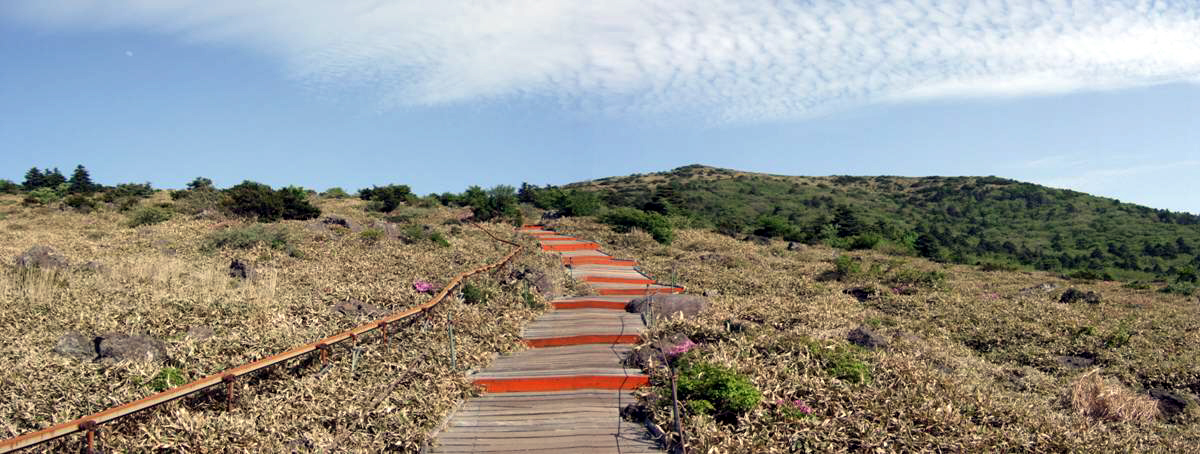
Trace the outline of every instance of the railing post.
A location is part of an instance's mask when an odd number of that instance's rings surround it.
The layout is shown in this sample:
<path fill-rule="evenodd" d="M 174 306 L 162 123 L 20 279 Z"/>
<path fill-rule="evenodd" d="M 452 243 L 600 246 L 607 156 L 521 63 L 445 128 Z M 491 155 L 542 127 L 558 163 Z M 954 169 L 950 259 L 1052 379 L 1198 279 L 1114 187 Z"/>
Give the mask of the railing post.
<path fill-rule="evenodd" d="M 226 398 L 227 406 L 227 411 L 232 411 L 232 406 L 234 402 L 235 396 L 234 391 L 234 387 L 236 379 L 236 375 L 231 374 L 227 374 L 222 377 L 222 382 L 226 383 L 227 399 Z"/>
<path fill-rule="evenodd" d="M 95 454 L 95 435 L 97 424 L 95 421 L 89 420 L 80 424 L 80 428 L 86 430 L 87 452 L 89 454 Z"/>

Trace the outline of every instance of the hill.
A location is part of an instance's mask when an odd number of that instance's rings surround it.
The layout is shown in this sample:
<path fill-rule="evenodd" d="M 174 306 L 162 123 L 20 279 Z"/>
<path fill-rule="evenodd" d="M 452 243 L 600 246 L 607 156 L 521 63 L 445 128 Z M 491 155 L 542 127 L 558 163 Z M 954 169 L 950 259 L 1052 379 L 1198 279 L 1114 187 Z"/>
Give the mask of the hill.
<path fill-rule="evenodd" d="M 1009 269 L 1018 268 L 1054 271 L 1082 277 L 1139 281 L 1179 282 L 1172 290 L 1190 290 L 1200 263 L 1200 216 L 1146 207 L 1088 194 L 995 177 L 787 176 L 745 172 L 690 164 L 667 172 L 599 179 L 565 185 L 561 190 L 581 190 L 598 194 L 603 203 L 661 213 L 679 225 L 712 228 L 732 236 L 750 234 L 812 244 L 822 243 L 847 249 L 881 249 L 889 252 L 915 254 L 939 261 Z"/>

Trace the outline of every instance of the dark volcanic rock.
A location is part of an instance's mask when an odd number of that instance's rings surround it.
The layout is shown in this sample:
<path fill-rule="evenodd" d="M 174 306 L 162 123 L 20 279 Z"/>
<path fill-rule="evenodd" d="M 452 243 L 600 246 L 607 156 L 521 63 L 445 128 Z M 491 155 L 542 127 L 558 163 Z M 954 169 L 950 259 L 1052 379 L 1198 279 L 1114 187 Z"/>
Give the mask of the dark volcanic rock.
<path fill-rule="evenodd" d="M 344 218 L 336 216 L 328 216 L 319 221 L 323 224 L 330 227 L 336 227 L 334 226 L 342 227 L 348 229 L 352 229 L 352 223 L 348 220 Z"/>
<path fill-rule="evenodd" d="M 636 313 L 645 313 L 652 308 L 653 316 L 657 319 L 670 318 L 677 314 L 682 314 L 684 318 L 693 318 L 708 307 L 708 300 L 702 296 L 678 294 L 657 294 L 637 298 L 626 304 L 626 311 Z"/>
<path fill-rule="evenodd" d="M 139 335 L 133 336 L 117 333 L 110 333 L 99 336 L 98 351 L 99 355 L 97 359 L 102 362 L 137 361 L 160 363 L 167 359 L 165 342 L 146 336 Z"/>
<path fill-rule="evenodd" d="M 559 288 L 550 275 L 541 269 L 524 267 L 520 268 L 515 268 L 510 272 L 509 277 L 510 281 L 516 281 L 523 280 L 527 282 L 536 289 L 538 293 L 545 297 L 556 296 L 559 292 Z"/>
<path fill-rule="evenodd" d="M 59 254 L 51 247 L 41 245 L 37 245 L 32 247 L 23 253 L 15 257 L 15 263 L 18 268 L 66 268 L 69 264 L 67 258 Z"/>
<path fill-rule="evenodd" d="M 793 242 L 789 242 L 787 248 L 788 251 L 797 251 L 802 249 L 802 247 L 799 243 Z"/>
<path fill-rule="evenodd" d="M 865 302 L 876 296 L 878 292 L 874 288 L 866 287 L 856 287 L 854 288 L 846 289 L 843 293 L 847 294 L 852 296 L 860 302 Z"/>
<path fill-rule="evenodd" d="M 76 332 L 68 332 L 58 339 L 53 350 L 57 354 L 82 360 L 93 360 L 96 356 L 96 347 L 95 338 Z"/>
<path fill-rule="evenodd" d="M 1161 388 L 1149 389 L 1150 396 L 1158 401 L 1160 410 L 1164 417 L 1168 418 L 1172 418 L 1183 413 L 1189 406 L 1195 404 L 1195 398 L 1183 392 L 1173 391 Z"/>
<path fill-rule="evenodd" d="M 374 305 L 351 299 L 333 306 L 333 310 L 347 316 L 352 317 L 366 316 L 367 317 L 378 317 L 386 314 L 386 312 Z"/>
<path fill-rule="evenodd" d="M 1062 355 L 1057 357 L 1056 358 L 1057 362 L 1064 367 L 1071 369 L 1082 369 L 1094 365 L 1096 359 L 1086 356 Z"/>
<path fill-rule="evenodd" d="M 240 259 L 234 259 L 231 263 L 229 269 L 229 276 L 246 280 L 252 280 L 256 278 L 257 274 L 253 267 L 247 262 Z"/>
<path fill-rule="evenodd" d="M 186 334 L 186 337 L 198 342 L 206 340 L 214 336 L 215 332 L 212 328 L 205 326 L 191 326 Z"/>
<path fill-rule="evenodd" d="M 1085 302 L 1089 304 L 1099 304 L 1101 300 L 1100 294 L 1093 291 L 1082 292 L 1074 288 L 1070 288 L 1060 296 L 1059 303 L 1068 303 Z"/>
<path fill-rule="evenodd" d="M 861 325 L 847 334 L 847 339 L 852 343 L 872 350 L 886 347 L 888 344 L 887 340 L 873 331 L 869 326 Z"/>

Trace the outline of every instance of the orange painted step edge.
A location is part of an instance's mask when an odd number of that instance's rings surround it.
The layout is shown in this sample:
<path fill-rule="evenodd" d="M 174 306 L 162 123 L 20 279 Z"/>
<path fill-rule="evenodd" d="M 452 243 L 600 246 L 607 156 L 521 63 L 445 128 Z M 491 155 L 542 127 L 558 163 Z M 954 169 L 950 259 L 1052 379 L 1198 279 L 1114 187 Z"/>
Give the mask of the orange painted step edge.
<path fill-rule="evenodd" d="M 574 301 L 552 302 L 551 304 L 557 309 L 613 309 L 624 310 L 627 303 L 623 302 L 595 300 L 582 300 L 578 301 Z"/>
<path fill-rule="evenodd" d="M 542 250 L 553 251 L 567 251 L 590 250 L 595 250 L 599 249 L 599 245 L 595 243 L 583 243 L 581 244 L 548 245 L 542 245 Z"/>
<path fill-rule="evenodd" d="M 580 335 L 574 336 L 526 340 L 522 341 L 531 348 L 536 348 L 595 344 L 636 344 L 639 340 L 639 335 Z"/>
<path fill-rule="evenodd" d="M 584 256 L 580 257 L 564 257 L 562 260 L 565 265 L 603 265 L 626 266 L 636 266 L 637 262 L 632 260 L 622 259 L 612 259 L 607 257 L 591 256 Z"/>
<path fill-rule="evenodd" d="M 612 277 L 590 276 L 585 276 L 583 279 L 584 282 L 607 283 L 616 283 L 639 284 L 643 285 L 648 284 L 653 284 L 656 282 L 652 279 L 640 278 L 628 278 Z"/>
<path fill-rule="evenodd" d="M 583 389 L 632 390 L 645 386 L 649 384 L 649 377 L 644 375 L 626 376 L 596 376 L 585 375 L 579 376 L 482 379 L 474 380 L 474 384 L 481 387 L 488 393 L 523 392 L 556 391 Z"/>
<path fill-rule="evenodd" d="M 529 225 L 524 225 L 519 229 L 523 230 L 536 229 L 540 229 L 544 228 L 544 226 L 535 224 L 531 224 Z"/>
<path fill-rule="evenodd" d="M 540 238 L 539 241 L 544 243 L 547 242 L 556 242 L 577 241 L 581 241 L 577 238 L 571 237 L 564 238 Z"/>
<path fill-rule="evenodd" d="M 676 287 L 677 288 L 665 288 L 651 289 L 648 291 L 645 289 L 598 289 L 598 295 L 639 295 L 656 294 L 681 293 L 684 289 Z"/>

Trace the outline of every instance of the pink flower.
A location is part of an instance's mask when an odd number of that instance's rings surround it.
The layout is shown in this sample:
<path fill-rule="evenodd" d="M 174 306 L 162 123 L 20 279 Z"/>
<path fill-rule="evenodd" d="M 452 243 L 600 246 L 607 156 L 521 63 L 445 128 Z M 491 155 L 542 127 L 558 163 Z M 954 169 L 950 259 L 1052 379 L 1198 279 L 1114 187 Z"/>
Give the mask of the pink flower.
<path fill-rule="evenodd" d="M 433 284 L 425 281 L 418 281 L 413 281 L 413 286 L 415 290 L 421 293 L 431 293 L 434 288 Z"/>
<path fill-rule="evenodd" d="M 795 400 L 791 403 L 797 410 L 803 414 L 808 415 L 806 414 L 811 414 L 813 410 L 804 402 L 800 400 Z"/>
<path fill-rule="evenodd" d="M 676 357 L 681 355 L 689 351 L 697 346 L 697 345 L 689 339 L 673 347 L 668 348 L 665 353 L 671 357 Z"/>

